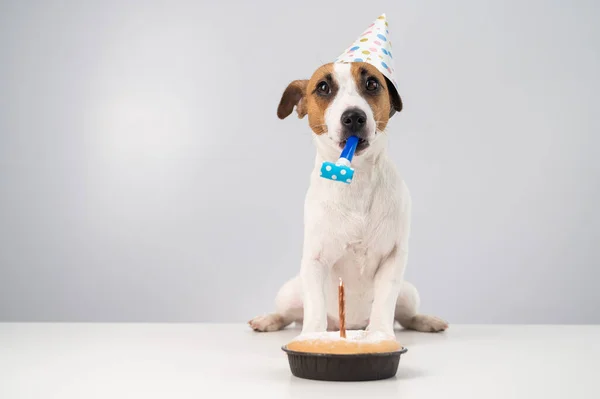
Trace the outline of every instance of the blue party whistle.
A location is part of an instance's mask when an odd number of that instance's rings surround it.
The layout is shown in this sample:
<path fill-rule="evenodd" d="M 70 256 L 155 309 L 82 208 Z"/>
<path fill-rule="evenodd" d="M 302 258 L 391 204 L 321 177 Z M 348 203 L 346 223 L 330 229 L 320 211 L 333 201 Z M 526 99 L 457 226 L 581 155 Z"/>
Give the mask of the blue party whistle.
<path fill-rule="evenodd" d="M 339 158 L 335 163 L 331 162 L 323 162 L 320 173 L 321 177 L 332 180 L 346 183 L 347 184 L 351 183 L 354 174 L 354 170 L 350 165 L 359 141 L 358 136 L 352 136 L 347 139 L 346 144 Z"/>

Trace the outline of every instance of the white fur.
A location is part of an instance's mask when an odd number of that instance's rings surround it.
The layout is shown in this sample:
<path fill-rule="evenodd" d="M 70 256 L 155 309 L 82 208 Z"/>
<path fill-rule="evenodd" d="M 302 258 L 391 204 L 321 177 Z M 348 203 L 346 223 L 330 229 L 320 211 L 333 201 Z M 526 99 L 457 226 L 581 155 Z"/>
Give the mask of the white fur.
<path fill-rule="evenodd" d="M 334 64 L 334 76 L 338 84 L 338 91 L 334 99 L 325 112 L 325 123 L 328 128 L 328 137 L 336 144 L 342 141 L 342 131 L 341 116 L 348 108 L 358 108 L 365 112 L 367 116 L 366 130 L 367 134 L 366 139 L 371 140 L 375 137 L 376 127 L 374 116 L 367 101 L 360 93 L 351 73 L 351 64 Z"/>
<path fill-rule="evenodd" d="M 439 331 L 447 328 L 446 322 L 435 317 L 417 314 L 419 299 L 416 289 L 403 280 L 408 255 L 410 230 L 411 202 L 409 191 L 387 153 L 387 134 L 377 130 L 373 113 L 365 99 L 360 95 L 348 64 L 334 64 L 334 77 L 340 89 L 326 112 L 327 134 L 315 135 L 317 154 L 305 200 L 304 215 L 305 226 L 303 251 L 299 275 L 284 284 L 276 298 L 276 312 L 253 319 L 248 323 L 257 331 L 271 331 L 280 329 L 293 322 L 302 323 L 302 334 L 338 329 L 338 287 L 340 276 L 345 284 L 346 302 L 346 328 L 377 331 L 393 335 L 395 320 L 405 327 L 423 331 Z M 355 156 L 352 163 L 355 172 L 352 184 L 344 184 L 324 179 L 318 175 L 323 161 L 336 160 L 340 152 L 340 116 L 348 107 L 360 107 L 367 115 L 367 136 L 371 146 Z"/>

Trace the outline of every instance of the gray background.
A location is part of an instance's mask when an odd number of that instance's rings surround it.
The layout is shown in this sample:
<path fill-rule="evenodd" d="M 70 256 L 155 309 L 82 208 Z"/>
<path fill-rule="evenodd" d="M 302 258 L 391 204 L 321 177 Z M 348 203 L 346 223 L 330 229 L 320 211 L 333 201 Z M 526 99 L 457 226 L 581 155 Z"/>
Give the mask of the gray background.
<path fill-rule="evenodd" d="M 423 312 L 438 314 L 453 323 L 599 323 L 600 236 L 599 131 L 600 12 L 594 1 L 368 1 L 241 2 L 154 1 L 136 2 L 106 1 L 1 1 L 0 16 L 0 321 L 202 321 L 241 322 L 271 309 L 279 286 L 298 271 L 302 242 L 302 207 L 315 152 L 305 119 L 277 120 L 276 105 L 289 80 L 308 77 L 319 64 L 333 60 L 382 12 L 387 12 L 405 110 L 390 123 L 391 154 L 408 182 L 414 201 L 413 230 L 407 277 L 420 288 Z"/>

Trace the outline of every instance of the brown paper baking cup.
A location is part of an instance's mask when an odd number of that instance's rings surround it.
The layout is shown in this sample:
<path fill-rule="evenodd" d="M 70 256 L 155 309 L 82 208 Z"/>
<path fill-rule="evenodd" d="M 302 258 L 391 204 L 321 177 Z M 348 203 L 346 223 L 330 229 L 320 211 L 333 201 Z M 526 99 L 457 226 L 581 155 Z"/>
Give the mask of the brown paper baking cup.
<path fill-rule="evenodd" d="M 380 380 L 394 377 L 397 372 L 401 354 L 407 353 L 407 348 L 404 347 L 398 351 L 378 353 L 350 354 L 323 354 L 292 351 L 283 346 L 282 350 L 287 353 L 291 373 L 298 378 L 327 381 L 361 381 Z"/>

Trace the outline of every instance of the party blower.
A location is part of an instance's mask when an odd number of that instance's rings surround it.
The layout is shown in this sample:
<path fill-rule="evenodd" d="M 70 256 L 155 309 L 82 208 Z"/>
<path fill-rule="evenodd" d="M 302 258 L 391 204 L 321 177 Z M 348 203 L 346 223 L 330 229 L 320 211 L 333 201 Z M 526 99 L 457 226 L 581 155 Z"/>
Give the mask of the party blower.
<path fill-rule="evenodd" d="M 320 175 L 324 178 L 349 184 L 353 180 L 354 170 L 350 165 L 359 141 L 358 136 L 352 136 L 347 139 L 346 144 L 339 158 L 335 163 L 329 162 L 323 162 Z"/>

